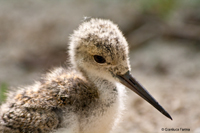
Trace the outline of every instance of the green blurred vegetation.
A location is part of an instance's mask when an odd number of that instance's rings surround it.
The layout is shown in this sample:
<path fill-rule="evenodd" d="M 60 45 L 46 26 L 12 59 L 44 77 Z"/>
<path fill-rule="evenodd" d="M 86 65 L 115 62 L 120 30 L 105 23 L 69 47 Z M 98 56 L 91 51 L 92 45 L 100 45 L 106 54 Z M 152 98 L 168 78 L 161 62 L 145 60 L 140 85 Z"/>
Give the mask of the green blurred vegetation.
<path fill-rule="evenodd" d="M 170 14 L 175 8 L 177 6 L 177 2 L 179 1 L 175 0 L 141 0 L 140 3 L 141 1 L 142 12 L 145 13 L 156 15 L 160 17 L 164 18 Z"/>
<path fill-rule="evenodd" d="M 180 8 L 188 10 L 189 9 L 195 9 L 193 8 L 199 9 L 200 7 L 200 0 L 140 0 L 139 2 L 140 8 L 141 6 L 141 11 L 145 14 L 150 14 L 155 15 L 162 18 L 165 18 L 169 16 L 175 11 Z"/>
<path fill-rule="evenodd" d="M 8 85 L 6 83 L 2 83 L 0 87 L 0 103 L 1 105 L 3 101 L 4 102 L 6 98 L 6 94 L 4 93 L 6 93 L 8 89 Z"/>

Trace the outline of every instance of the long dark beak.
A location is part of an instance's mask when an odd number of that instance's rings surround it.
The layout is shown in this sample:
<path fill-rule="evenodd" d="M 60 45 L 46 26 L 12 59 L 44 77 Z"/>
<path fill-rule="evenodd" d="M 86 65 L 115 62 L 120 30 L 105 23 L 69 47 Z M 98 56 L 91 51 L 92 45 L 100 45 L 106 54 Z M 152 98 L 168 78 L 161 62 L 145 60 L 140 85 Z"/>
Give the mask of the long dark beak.
<path fill-rule="evenodd" d="M 172 118 L 164 108 L 149 94 L 147 90 L 138 83 L 132 76 L 129 71 L 127 72 L 123 75 L 117 75 L 117 76 L 120 80 L 120 82 L 124 85 L 129 88 L 140 96 L 148 102 L 158 110 L 164 115 L 170 119 L 172 120 Z"/>

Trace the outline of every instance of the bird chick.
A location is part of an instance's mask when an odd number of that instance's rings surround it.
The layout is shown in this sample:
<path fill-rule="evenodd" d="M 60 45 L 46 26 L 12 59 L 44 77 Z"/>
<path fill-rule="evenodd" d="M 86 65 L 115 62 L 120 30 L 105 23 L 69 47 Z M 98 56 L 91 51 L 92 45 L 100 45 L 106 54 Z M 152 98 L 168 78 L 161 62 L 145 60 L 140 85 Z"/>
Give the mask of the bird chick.
<path fill-rule="evenodd" d="M 109 20 L 97 19 L 92 18 L 92 19 L 82 23 L 76 31 L 70 36 L 69 52 L 71 64 L 69 68 L 60 67 L 53 70 L 45 75 L 41 80 L 30 86 L 19 88 L 14 92 L 10 92 L 6 102 L 0 107 L 0 133 L 47 133 L 51 132 L 80 133 L 109 133 L 118 122 L 120 114 L 123 109 L 124 104 L 125 90 L 124 85 L 134 91 L 166 116 L 171 119 L 171 117 L 158 103 L 130 74 L 130 66 L 128 54 L 128 43 L 117 26 Z"/>

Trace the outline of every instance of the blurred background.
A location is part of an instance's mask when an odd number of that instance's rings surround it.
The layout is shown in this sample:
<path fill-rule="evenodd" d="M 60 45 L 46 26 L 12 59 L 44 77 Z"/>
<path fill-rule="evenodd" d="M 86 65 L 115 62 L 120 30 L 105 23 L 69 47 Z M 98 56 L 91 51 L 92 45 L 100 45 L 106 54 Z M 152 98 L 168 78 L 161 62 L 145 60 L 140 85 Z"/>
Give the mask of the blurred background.
<path fill-rule="evenodd" d="M 193 132 L 200 133 L 200 112 L 198 108 L 200 107 L 200 0 L 114 0 L 56 0 L 17 0 L 0 0 L 0 103 L 4 102 L 6 97 L 5 92 L 10 88 L 15 88 L 34 83 L 35 80 L 39 80 L 42 74 L 46 73 L 49 69 L 58 66 L 62 66 L 68 58 L 67 49 L 69 37 L 82 21 L 84 16 L 99 18 L 109 19 L 118 24 L 127 39 L 130 49 L 130 59 L 133 75 L 159 102 L 173 117 L 173 121 L 169 120 L 156 110 L 150 105 L 134 93 L 128 90 L 128 98 L 126 102 L 126 110 L 123 115 L 123 119 L 114 133 L 149 133 L 170 132 L 168 131 L 162 131 L 161 128 L 174 129 L 186 128 Z"/>

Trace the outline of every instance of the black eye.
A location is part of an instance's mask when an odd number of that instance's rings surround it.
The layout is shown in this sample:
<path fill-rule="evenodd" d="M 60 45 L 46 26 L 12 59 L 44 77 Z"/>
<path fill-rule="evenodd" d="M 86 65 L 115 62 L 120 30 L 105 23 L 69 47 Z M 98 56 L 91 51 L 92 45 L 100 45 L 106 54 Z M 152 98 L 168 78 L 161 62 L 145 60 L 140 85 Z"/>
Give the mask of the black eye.
<path fill-rule="evenodd" d="M 106 61 L 103 57 L 98 55 L 94 55 L 94 60 L 98 63 L 105 63 Z"/>

